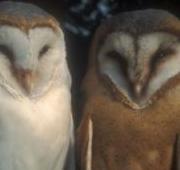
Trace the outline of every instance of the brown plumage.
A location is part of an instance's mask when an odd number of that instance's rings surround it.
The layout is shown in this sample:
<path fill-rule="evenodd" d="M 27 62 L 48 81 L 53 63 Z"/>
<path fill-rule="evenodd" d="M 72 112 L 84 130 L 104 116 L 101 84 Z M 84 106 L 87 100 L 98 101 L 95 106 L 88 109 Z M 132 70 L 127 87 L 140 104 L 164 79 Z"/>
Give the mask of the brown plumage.
<path fill-rule="evenodd" d="M 26 10 L 26 5 L 24 5 L 24 9 L 22 9 L 22 4 L 18 4 L 12 8 L 11 3 L 12 2 L 3 2 L 1 3 L 0 12 L 0 24 L 3 25 L 8 25 L 16 27 L 20 29 L 25 32 L 28 32 L 28 30 L 37 27 L 50 27 L 55 31 L 57 31 L 59 24 L 56 19 L 52 16 L 48 15 L 48 13 L 47 13 L 36 6 L 36 9 L 33 5 L 29 4 L 29 8 L 30 9 Z"/>
<path fill-rule="evenodd" d="M 128 12 L 116 16 L 103 23 L 97 30 L 90 52 L 88 70 L 83 83 L 83 94 L 85 97 L 85 103 L 83 107 L 83 116 L 81 124 L 78 130 L 77 143 L 77 155 L 80 169 L 83 170 L 165 170 L 179 170 L 177 165 L 180 160 L 180 155 L 178 149 L 179 145 L 176 141 L 177 137 L 180 132 L 180 93 L 179 74 L 177 74 L 168 79 L 165 83 L 161 84 L 160 88 L 148 98 L 145 107 L 141 107 L 137 108 L 138 102 L 133 98 L 129 99 L 125 96 L 123 94 L 112 81 L 105 80 L 103 75 L 100 70 L 98 56 L 107 37 L 114 32 L 126 32 L 135 37 L 153 32 L 162 32 L 169 33 L 178 37 L 180 36 L 180 23 L 178 19 L 167 12 L 160 10 L 145 10 L 143 11 Z M 91 158 L 89 163 L 87 158 L 89 138 L 89 130 L 88 126 L 90 121 L 92 121 L 92 131 L 93 135 L 92 139 Z M 92 168 L 87 168 L 87 164 L 91 164 Z M 142 96 L 141 100 L 144 100 Z"/>

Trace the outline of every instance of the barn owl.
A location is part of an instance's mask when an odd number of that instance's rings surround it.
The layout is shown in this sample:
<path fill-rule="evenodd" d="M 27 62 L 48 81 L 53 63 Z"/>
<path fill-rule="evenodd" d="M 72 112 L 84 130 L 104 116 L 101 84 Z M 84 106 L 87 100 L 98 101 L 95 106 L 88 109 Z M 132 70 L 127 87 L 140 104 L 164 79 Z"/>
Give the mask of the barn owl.
<path fill-rule="evenodd" d="M 74 170 L 74 158 L 73 145 L 74 141 L 73 132 L 73 121 L 71 111 L 71 97 L 70 93 L 71 83 L 71 79 L 66 60 L 66 53 L 63 33 L 56 19 L 40 8 L 31 4 L 7 1 L 0 3 L 0 109 L 0 170 L 63 170 L 65 167 L 70 170 Z"/>
<path fill-rule="evenodd" d="M 178 149 L 180 145 L 178 138 L 180 131 L 180 32 L 180 22 L 178 18 L 166 11 L 162 10 L 147 9 L 137 11 L 125 12 L 111 18 L 106 21 L 97 29 L 90 51 L 88 69 L 82 85 L 82 91 L 85 99 L 82 110 L 83 116 L 78 132 L 77 145 L 77 159 L 82 170 L 180 170 L 180 150 Z"/>

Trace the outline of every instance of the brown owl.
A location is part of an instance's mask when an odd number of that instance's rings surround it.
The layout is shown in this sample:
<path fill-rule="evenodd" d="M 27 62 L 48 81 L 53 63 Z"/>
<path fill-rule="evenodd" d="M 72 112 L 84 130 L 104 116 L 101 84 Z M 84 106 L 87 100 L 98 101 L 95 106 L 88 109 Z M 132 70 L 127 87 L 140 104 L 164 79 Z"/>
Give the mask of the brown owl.
<path fill-rule="evenodd" d="M 125 12 L 110 18 L 101 25 L 97 30 L 90 50 L 88 70 L 83 83 L 83 93 L 85 97 L 83 108 L 83 116 L 81 124 L 78 131 L 77 146 L 78 159 L 81 170 L 179 170 L 178 161 L 180 162 L 180 151 L 178 151 L 178 135 L 180 132 L 180 20 L 166 11 L 162 10 L 157 10 L 149 9 L 139 11 Z"/>

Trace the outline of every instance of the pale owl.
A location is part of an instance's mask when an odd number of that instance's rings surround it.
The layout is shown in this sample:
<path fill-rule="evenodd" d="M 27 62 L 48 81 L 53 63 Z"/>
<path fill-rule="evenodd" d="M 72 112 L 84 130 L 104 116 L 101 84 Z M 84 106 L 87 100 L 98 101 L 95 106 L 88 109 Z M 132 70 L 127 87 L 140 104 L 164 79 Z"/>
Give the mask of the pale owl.
<path fill-rule="evenodd" d="M 71 84 L 71 79 L 66 60 L 66 51 L 63 33 L 56 19 L 40 8 L 30 4 L 15 2 L 1 2 L 0 5 L 0 109 L 0 170 L 63 170 L 67 161 L 67 169 L 74 169 L 73 136 L 73 121 L 71 111 L 71 96 L 70 92 Z"/>

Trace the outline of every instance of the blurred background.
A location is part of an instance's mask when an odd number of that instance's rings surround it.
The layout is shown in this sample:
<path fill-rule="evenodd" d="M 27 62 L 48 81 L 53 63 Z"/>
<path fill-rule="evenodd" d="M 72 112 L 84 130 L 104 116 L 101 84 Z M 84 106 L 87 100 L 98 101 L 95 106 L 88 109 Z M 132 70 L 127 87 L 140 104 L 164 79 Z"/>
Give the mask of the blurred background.
<path fill-rule="evenodd" d="M 180 0 L 118 0 L 58 0 L 52 0 L 48 1 L 38 0 L 30 0 L 22 1 L 23 2 L 29 2 L 39 6 L 47 11 L 56 17 L 60 21 L 65 33 L 65 37 L 66 41 L 69 67 L 72 75 L 73 81 L 72 89 L 73 99 L 72 101 L 75 113 L 80 113 L 79 104 L 80 106 L 79 99 L 81 98 L 80 91 L 80 86 L 83 77 L 86 72 L 86 70 L 88 59 L 88 52 L 90 43 L 94 32 L 98 25 L 105 19 L 120 12 L 141 9 L 152 8 L 161 9 L 165 9 L 169 11 L 179 17 L 180 17 Z M 18 2 L 19 0 L 13 0 Z M 77 116 L 75 116 L 75 117 L 77 121 Z"/>

